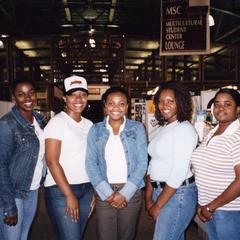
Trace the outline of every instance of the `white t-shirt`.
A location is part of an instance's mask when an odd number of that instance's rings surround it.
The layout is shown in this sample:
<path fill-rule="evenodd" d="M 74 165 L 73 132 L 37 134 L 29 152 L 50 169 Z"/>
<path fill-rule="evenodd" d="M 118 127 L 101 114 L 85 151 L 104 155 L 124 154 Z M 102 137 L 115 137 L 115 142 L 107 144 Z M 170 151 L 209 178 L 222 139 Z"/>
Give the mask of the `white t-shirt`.
<path fill-rule="evenodd" d="M 120 133 L 123 131 L 125 123 L 126 120 L 124 118 L 124 122 L 120 127 L 118 135 L 114 135 L 113 132 L 112 127 L 109 125 L 108 120 L 109 122 L 109 118 L 108 116 L 106 120 L 107 124 L 107 129 L 109 129 L 110 133 L 109 138 L 105 147 L 105 156 L 107 168 L 107 174 L 108 182 L 112 184 L 115 183 L 126 183 L 127 181 L 127 161 L 125 155 L 123 146 L 120 137 Z"/>
<path fill-rule="evenodd" d="M 34 172 L 33 178 L 32 181 L 30 188 L 30 190 L 35 190 L 39 188 L 41 179 L 42 179 L 43 161 L 45 149 L 44 138 L 43 131 L 40 127 L 38 123 L 34 117 L 33 125 L 35 130 L 35 134 L 36 134 L 39 140 L 39 149 L 38 158 Z"/>
<path fill-rule="evenodd" d="M 178 122 L 177 120 L 173 122 L 164 126 L 159 127 L 153 133 L 151 141 L 148 146 L 148 152 L 151 157 L 148 169 L 148 173 L 151 179 L 155 181 L 163 181 L 173 188 L 179 188 L 184 180 L 192 176 L 192 173 L 190 169 L 190 162 L 192 153 L 195 148 L 197 144 L 198 137 L 196 132 L 194 128 L 189 121 Z"/>
<path fill-rule="evenodd" d="M 59 162 L 63 169 L 69 184 L 79 184 L 89 182 L 89 179 L 85 169 L 85 158 L 87 142 L 87 138 L 88 132 L 92 125 L 91 121 L 81 116 L 81 121 L 77 122 L 64 112 L 61 112 L 51 119 L 47 125 L 44 130 L 44 139 L 56 139 L 61 141 L 61 150 L 60 155 Z M 44 186 L 51 186 L 56 184 L 53 178 L 49 169 L 48 169 L 46 178 Z"/>

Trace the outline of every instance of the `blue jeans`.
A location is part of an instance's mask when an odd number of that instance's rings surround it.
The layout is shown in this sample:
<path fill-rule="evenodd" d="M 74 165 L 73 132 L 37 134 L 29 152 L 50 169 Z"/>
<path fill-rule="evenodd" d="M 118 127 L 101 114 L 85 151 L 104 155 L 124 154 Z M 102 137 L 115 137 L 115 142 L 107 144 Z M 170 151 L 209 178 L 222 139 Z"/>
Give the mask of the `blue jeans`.
<path fill-rule="evenodd" d="M 3 224 L 3 212 L 4 211 L 0 210 L 0 216 L 3 232 L 3 239 L 6 240 L 27 240 L 30 227 L 34 218 L 36 212 L 38 196 L 38 190 L 34 190 L 29 192 L 28 196 L 24 199 L 20 199 L 16 198 L 15 201 L 18 211 L 18 221 L 17 225 L 13 226 L 9 226 L 5 224 Z"/>
<path fill-rule="evenodd" d="M 197 189 L 195 183 L 179 187 L 175 193 L 163 207 L 160 211 L 160 213 L 156 221 L 155 226 L 154 236 L 153 240 L 184 240 L 184 232 L 194 215 L 196 211 L 197 199 Z M 159 187 L 154 189 L 153 196 L 153 201 L 156 201 L 163 188 Z"/>
<path fill-rule="evenodd" d="M 213 215 L 213 219 L 207 222 L 205 222 L 206 229 L 208 237 L 208 240 L 227 240 L 225 239 L 234 240 L 239 240 L 240 238 L 240 211 L 232 211 L 216 210 Z"/>
<path fill-rule="evenodd" d="M 79 219 L 75 222 L 72 221 L 70 214 L 68 214 L 66 219 L 64 216 L 66 208 L 66 200 L 64 195 L 59 189 L 56 185 L 49 187 L 45 187 L 45 201 L 47 210 L 55 231 L 56 235 L 59 240 L 80 240 L 82 236 L 88 219 L 88 215 L 90 210 L 90 204 L 92 199 L 93 191 L 92 185 L 89 183 L 85 183 L 83 184 L 77 184 L 71 185 L 72 190 L 78 200 L 80 211 Z"/>

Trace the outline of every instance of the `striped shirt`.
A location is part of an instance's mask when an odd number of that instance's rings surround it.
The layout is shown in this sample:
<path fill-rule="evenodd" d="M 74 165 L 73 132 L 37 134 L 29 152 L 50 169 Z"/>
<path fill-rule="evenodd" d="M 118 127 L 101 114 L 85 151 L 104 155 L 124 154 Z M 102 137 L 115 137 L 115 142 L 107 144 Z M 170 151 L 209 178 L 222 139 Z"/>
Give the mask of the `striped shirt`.
<path fill-rule="evenodd" d="M 234 166 L 240 164 L 240 124 L 239 119 L 230 124 L 223 134 L 219 135 L 213 136 L 214 132 L 217 130 L 218 126 L 209 133 L 207 137 L 204 138 L 202 144 L 193 152 L 192 159 L 192 163 L 195 176 L 196 183 L 198 188 L 198 196 L 200 205 L 204 205 L 208 204 L 220 195 L 231 183 L 235 179 L 235 175 Z M 240 196 L 238 198 L 219 208 L 219 210 L 240 210 Z"/>

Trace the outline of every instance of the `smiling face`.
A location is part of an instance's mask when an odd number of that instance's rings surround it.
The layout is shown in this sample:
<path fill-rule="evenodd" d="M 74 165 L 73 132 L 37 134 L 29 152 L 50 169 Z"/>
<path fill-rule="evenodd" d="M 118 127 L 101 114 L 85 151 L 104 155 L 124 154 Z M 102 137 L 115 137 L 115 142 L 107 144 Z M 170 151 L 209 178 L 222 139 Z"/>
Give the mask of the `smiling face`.
<path fill-rule="evenodd" d="M 234 121 L 236 120 L 240 109 L 240 107 L 237 107 L 236 103 L 230 94 L 226 93 L 219 93 L 216 97 L 214 103 L 214 108 L 213 112 L 215 117 L 219 123 L 220 124 L 225 124 L 229 125 Z"/>
<path fill-rule="evenodd" d="M 67 107 L 66 111 L 68 115 L 74 119 L 78 120 L 78 119 L 81 115 L 81 114 L 85 108 L 87 104 L 87 96 L 88 96 L 86 92 L 84 91 L 78 90 L 76 91 L 75 91 L 69 95 L 67 95 L 64 98 L 66 102 L 66 107 Z"/>
<path fill-rule="evenodd" d="M 123 93 L 119 92 L 115 92 L 108 95 L 108 96 L 105 103 L 105 111 L 106 113 L 109 117 L 109 121 L 119 121 L 117 120 L 123 121 L 124 117 L 127 112 L 128 108 L 127 99 L 125 95 Z"/>
<path fill-rule="evenodd" d="M 169 89 L 164 89 L 159 96 L 158 106 L 159 110 L 165 121 L 167 121 L 168 123 L 175 122 L 173 121 L 177 120 L 177 106 L 175 96 L 173 90 Z"/>
<path fill-rule="evenodd" d="M 14 90 L 13 97 L 17 107 L 19 108 L 19 110 L 23 116 L 26 116 L 26 114 L 32 113 L 37 100 L 36 93 L 34 86 L 30 83 L 26 82 L 22 82 L 22 83 L 17 84 Z"/>

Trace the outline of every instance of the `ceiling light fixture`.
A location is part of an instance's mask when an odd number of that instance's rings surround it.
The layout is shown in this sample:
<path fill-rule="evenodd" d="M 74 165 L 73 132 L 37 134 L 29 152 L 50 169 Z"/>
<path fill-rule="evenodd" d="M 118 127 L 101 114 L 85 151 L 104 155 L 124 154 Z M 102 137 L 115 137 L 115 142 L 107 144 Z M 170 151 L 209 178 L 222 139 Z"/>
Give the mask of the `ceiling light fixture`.
<path fill-rule="evenodd" d="M 107 26 L 110 28 L 119 28 L 119 25 L 115 24 L 108 24 Z"/>
<path fill-rule="evenodd" d="M 90 30 L 88 32 L 90 36 L 94 34 L 95 30 L 96 29 L 92 28 L 92 26 L 90 26 Z"/>
<path fill-rule="evenodd" d="M 107 83 L 105 82 L 109 82 L 109 78 L 105 77 L 102 77 L 102 82 Z"/>
<path fill-rule="evenodd" d="M 209 14 L 209 19 L 208 17 L 209 23 L 209 25 L 210 27 L 215 25 L 214 19 L 212 15 Z"/>
<path fill-rule="evenodd" d="M 4 48 L 4 44 L 2 40 L 0 40 L 0 49 L 3 49 Z"/>
<path fill-rule="evenodd" d="M 10 37 L 10 35 L 6 34 L 2 34 L 1 37 L 4 38 Z"/>
<path fill-rule="evenodd" d="M 65 28 L 72 27 L 73 27 L 73 24 L 61 24 L 60 26 Z"/>
<path fill-rule="evenodd" d="M 96 44 L 95 39 L 91 38 L 89 38 L 89 41 L 90 47 L 95 48 L 96 46 Z"/>
<path fill-rule="evenodd" d="M 97 18 L 97 14 L 96 10 L 90 7 L 88 7 L 82 14 L 83 18 L 86 20 L 92 21 L 96 19 Z"/>

